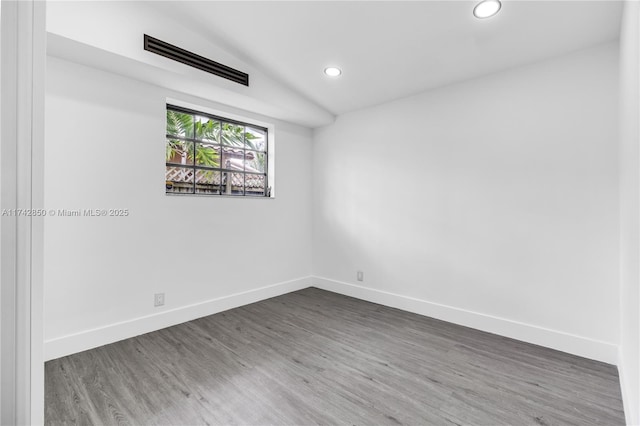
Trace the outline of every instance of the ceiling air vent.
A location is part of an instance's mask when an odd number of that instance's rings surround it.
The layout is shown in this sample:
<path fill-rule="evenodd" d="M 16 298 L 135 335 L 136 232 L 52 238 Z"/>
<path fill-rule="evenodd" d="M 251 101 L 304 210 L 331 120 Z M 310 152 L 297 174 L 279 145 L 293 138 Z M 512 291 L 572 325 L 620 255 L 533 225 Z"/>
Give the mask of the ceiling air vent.
<path fill-rule="evenodd" d="M 249 75 L 240 71 L 201 56 L 155 38 L 145 34 L 144 37 L 144 50 L 146 50 L 204 71 L 249 87 Z"/>

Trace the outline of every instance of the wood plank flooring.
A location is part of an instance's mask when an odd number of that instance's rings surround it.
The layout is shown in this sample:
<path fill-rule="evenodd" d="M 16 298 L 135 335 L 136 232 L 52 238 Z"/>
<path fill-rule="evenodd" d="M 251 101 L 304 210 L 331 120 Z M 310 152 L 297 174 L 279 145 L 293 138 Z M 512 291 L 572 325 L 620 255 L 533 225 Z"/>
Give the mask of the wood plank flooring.
<path fill-rule="evenodd" d="M 46 424 L 118 425 L 331 425 L 624 425 L 624 419 L 617 370 L 613 366 L 313 288 L 309 288 L 56 360 L 46 362 Z"/>

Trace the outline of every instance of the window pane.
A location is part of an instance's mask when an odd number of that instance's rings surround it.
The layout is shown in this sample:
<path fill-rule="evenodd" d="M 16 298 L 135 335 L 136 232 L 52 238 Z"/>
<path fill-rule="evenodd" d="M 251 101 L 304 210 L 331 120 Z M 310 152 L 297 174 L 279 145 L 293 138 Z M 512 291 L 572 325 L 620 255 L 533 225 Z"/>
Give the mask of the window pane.
<path fill-rule="evenodd" d="M 266 134 L 265 130 L 248 127 L 247 126 L 245 134 L 245 138 L 246 148 L 261 151 L 266 151 Z"/>
<path fill-rule="evenodd" d="M 169 135 L 188 138 L 193 138 L 194 132 L 194 119 L 193 115 L 179 112 L 171 110 L 167 110 L 167 114 L 166 133 Z"/>
<path fill-rule="evenodd" d="M 166 182 L 166 193 L 194 193 L 193 182 L 193 174 L 194 172 L 192 168 L 168 166 L 166 166 L 166 172 L 165 176 Z"/>
<path fill-rule="evenodd" d="M 221 143 L 227 145 L 242 148 L 244 147 L 244 126 L 227 123 L 222 123 Z"/>
<path fill-rule="evenodd" d="M 245 195 L 264 196 L 265 192 L 265 182 L 266 180 L 264 175 L 257 175 L 245 174 Z"/>
<path fill-rule="evenodd" d="M 266 162 L 266 154 L 261 152 L 246 151 L 245 160 L 245 170 L 250 172 L 263 173 L 265 172 Z"/>
<path fill-rule="evenodd" d="M 208 143 L 196 143 L 196 165 L 211 167 L 220 167 L 220 146 Z"/>
<path fill-rule="evenodd" d="M 167 139 L 166 144 L 166 162 L 171 163 L 189 165 L 193 165 L 193 142 L 171 139 Z"/>
<path fill-rule="evenodd" d="M 193 111 L 167 105 L 166 148 L 165 156 L 166 168 L 165 176 L 167 193 L 180 193 L 204 195 L 213 195 L 264 196 L 269 193 L 267 172 L 269 159 L 267 151 L 268 131 L 257 126 L 228 119 L 211 116 L 204 112 Z"/>
<path fill-rule="evenodd" d="M 221 187 L 221 173 L 217 171 L 205 170 L 196 170 L 196 193 L 209 194 L 219 194 L 222 188 L 223 191 L 225 189 Z"/>
<path fill-rule="evenodd" d="M 237 195 L 244 195 L 244 173 L 229 173 L 222 173 L 222 178 L 223 186 L 222 193 L 226 194 Z"/>
<path fill-rule="evenodd" d="M 196 116 L 195 129 L 196 139 L 212 142 L 219 143 L 220 127 L 220 122 L 209 118 L 200 116 Z"/>
<path fill-rule="evenodd" d="M 227 169 L 240 171 L 244 171 L 244 161 L 245 151 L 241 148 L 222 147 L 221 167 Z"/>

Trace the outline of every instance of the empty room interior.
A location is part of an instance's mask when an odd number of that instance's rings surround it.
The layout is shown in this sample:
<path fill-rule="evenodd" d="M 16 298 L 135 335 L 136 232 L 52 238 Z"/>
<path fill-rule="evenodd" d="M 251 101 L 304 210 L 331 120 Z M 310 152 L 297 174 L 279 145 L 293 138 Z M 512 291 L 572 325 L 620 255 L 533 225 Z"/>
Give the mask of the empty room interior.
<path fill-rule="evenodd" d="M 33 239 L 32 286 L 31 333 L 41 341 L 31 348 L 32 424 L 227 425 L 640 425 L 640 4 L 636 1 L 464 1 L 46 1 L 41 150 L 33 150 L 33 193 L 42 209 L 29 214 Z"/>

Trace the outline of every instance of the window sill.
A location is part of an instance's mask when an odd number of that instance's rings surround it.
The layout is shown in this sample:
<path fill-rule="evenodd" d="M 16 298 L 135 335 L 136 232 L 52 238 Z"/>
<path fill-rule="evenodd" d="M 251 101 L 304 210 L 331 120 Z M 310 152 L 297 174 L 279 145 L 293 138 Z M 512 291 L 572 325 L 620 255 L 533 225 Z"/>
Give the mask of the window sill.
<path fill-rule="evenodd" d="M 165 195 L 171 197 L 191 197 L 207 199 L 225 198 L 238 199 L 255 199 L 259 200 L 268 199 L 274 199 L 277 197 L 273 196 L 266 197 L 264 196 L 254 196 L 228 195 L 224 194 L 216 195 L 201 195 L 189 193 L 166 193 L 165 191 Z"/>

